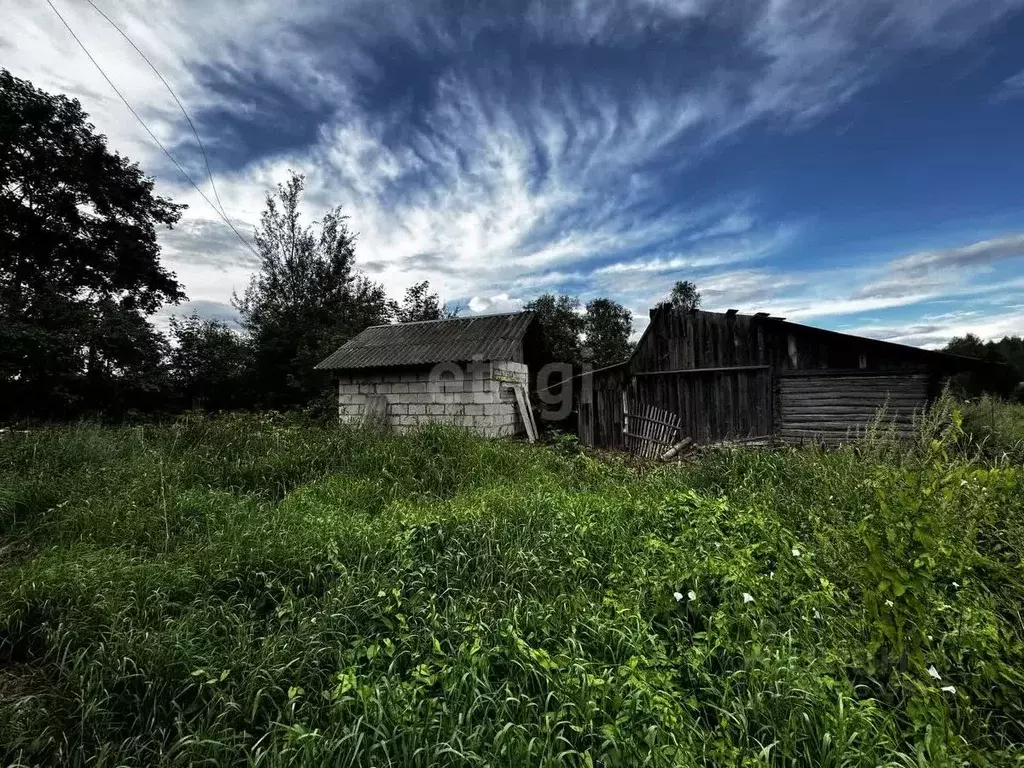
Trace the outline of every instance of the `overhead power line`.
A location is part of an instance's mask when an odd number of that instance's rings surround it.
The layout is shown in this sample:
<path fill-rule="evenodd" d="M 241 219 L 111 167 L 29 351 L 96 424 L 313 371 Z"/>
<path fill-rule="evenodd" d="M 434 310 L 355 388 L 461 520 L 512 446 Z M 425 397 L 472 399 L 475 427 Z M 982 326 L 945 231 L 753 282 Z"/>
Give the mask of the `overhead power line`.
<path fill-rule="evenodd" d="M 115 85 L 107 74 L 53 3 L 52 0 L 45 0 L 77 43 L 108 84 L 152 139 L 179 171 L 182 175 L 228 226 L 243 245 L 247 247 L 258 260 L 261 256 L 250 243 L 241 235 L 222 210 L 218 209 L 191 177 L 165 147 L 126 98 Z"/>
<path fill-rule="evenodd" d="M 87 0 L 90 6 L 105 20 L 125 39 L 150 67 L 163 84 L 181 111 L 192 131 L 202 154 L 213 192 L 221 213 L 224 213 L 224 207 L 216 187 L 208 155 L 196 127 L 187 111 L 168 82 L 149 58 L 118 24 L 113 21 L 108 15 L 91 0 Z"/>

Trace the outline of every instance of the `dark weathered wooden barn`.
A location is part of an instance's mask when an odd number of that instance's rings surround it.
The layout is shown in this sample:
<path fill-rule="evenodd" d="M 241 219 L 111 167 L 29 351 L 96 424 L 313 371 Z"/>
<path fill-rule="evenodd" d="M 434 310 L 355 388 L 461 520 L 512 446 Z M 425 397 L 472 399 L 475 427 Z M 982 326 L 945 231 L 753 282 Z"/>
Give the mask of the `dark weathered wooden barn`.
<path fill-rule="evenodd" d="M 914 414 L 940 393 L 948 376 L 982 365 L 973 359 L 796 324 L 764 314 L 742 315 L 737 312 L 680 311 L 664 305 L 651 311 L 651 321 L 630 359 L 616 367 L 594 373 L 583 385 L 579 406 L 580 435 L 585 444 L 616 448 L 633 447 L 631 436 L 645 430 L 664 444 L 689 436 L 698 443 L 747 438 L 776 438 L 786 441 L 840 442 L 863 431 L 883 405 L 889 418 L 903 433 L 911 430 Z"/>

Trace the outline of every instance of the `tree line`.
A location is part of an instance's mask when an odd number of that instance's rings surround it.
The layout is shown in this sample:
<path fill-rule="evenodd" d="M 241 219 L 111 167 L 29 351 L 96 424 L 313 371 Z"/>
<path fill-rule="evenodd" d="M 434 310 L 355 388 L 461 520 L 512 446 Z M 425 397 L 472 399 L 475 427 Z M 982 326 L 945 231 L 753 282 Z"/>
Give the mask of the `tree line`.
<path fill-rule="evenodd" d="M 355 268 L 355 237 L 339 207 L 329 211 L 319 220 L 305 225 L 299 214 L 305 179 L 295 173 L 268 196 L 253 241 L 260 265 L 245 290 L 232 298 L 240 326 L 196 315 L 171 318 L 167 334 L 159 332 L 152 321 L 160 308 L 187 300 L 181 283 L 161 264 L 157 229 L 177 225 L 185 207 L 155 193 L 154 183 L 137 165 L 109 148 L 76 100 L 42 91 L 0 69 L 0 385 L 0 418 L 66 419 L 87 415 L 121 416 L 186 410 L 334 408 L 328 376 L 313 366 L 366 327 L 378 324 L 442 319 L 456 315 L 424 281 L 409 288 L 400 301 L 389 298 L 384 287 Z M 633 326 L 630 311 L 610 298 L 596 298 L 584 305 L 572 296 L 547 294 L 525 305 L 538 313 L 556 359 L 575 364 L 607 365 L 629 355 Z"/>
<path fill-rule="evenodd" d="M 1024 337 L 1017 335 L 1004 337 L 998 341 L 992 340 L 985 342 L 975 334 L 969 333 L 961 337 L 955 337 L 943 348 L 944 352 L 980 359 L 990 363 L 998 364 L 998 368 L 982 373 L 968 373 L 955 376 L 952 383 L 954 388 L 959 394 L 967 396 L 976 396 L 986 392 L 1012 397 L 1024 403 Z"/>

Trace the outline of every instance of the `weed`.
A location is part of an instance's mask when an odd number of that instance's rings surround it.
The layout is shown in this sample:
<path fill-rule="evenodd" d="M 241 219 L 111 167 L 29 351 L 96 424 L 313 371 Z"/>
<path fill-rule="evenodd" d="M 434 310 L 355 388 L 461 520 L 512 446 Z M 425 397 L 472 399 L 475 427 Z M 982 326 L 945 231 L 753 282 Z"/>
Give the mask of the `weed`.
<path fill-rule="evenodd" d="M 685 465 L 637 472 L 624 464 L 597 462 L 566 437 L 549 447 L 481 440 L 447 428 L 424 429 L 402 437 L 267 416 L 189 417 L 165 428 L 52 428 L 0 443 L 0 757 L 9 764 L 425 765 L 734 766 L 1019 765 L 1024 734 L 1024 564 L 1024 469 L 968 440 L 952 406 L 922 421 L 920 440 L 908 447 L 877 431 L 866 444 L 835 451 L 722 449 Z"/>

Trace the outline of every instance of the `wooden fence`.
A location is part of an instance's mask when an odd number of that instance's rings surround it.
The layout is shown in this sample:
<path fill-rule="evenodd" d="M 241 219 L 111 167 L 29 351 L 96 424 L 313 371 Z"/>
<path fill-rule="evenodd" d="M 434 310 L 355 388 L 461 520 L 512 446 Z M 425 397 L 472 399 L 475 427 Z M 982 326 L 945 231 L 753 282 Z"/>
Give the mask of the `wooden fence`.
<path fill-rule="evenodd" d="M 668 412 L 647 403 L 629 402 L 629 394 L 622 392 L 623 420 L 623 433 L 627 449 L 632 453 L 644 458 L 652 458 L 664 454 L 680 441 L 680 419 L 676 414 Z"/>

